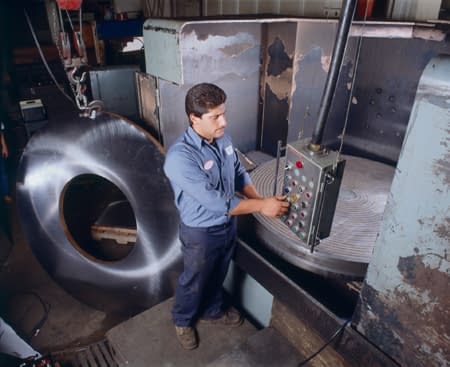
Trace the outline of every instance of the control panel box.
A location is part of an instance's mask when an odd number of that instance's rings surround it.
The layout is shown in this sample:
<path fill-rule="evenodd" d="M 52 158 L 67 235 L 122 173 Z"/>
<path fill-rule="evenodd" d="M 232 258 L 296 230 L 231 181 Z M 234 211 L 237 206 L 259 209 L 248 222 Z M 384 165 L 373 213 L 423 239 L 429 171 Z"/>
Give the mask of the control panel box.
<path fill-rule="evenodd" d="M 286 152 L 286 161 L 284 171 L 283 193 L 290 204 L 290 210 L 281 219 L 299 239 L 310 247 L 312 252 L 320 240 L 329 236 L 331 228 L 345 165 L 345 160 L 339 158 L 337 152 L 325 150 L 314 152 L 308 148 L 309 140 L 300 140 L 287 145 Z"/>

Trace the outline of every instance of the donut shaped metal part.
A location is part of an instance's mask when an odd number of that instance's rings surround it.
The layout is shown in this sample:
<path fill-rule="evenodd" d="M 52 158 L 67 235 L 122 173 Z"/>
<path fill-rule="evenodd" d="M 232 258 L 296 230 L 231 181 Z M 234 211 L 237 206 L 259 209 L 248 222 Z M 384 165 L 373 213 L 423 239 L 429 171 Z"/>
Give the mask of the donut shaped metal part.
<path fill-rule="evenodd" d="M 175 277 L 180 268 L 181 255 L 178 234 L 179 217 L 173 202 L 173 194 L 169 183 L 163 172 L 164 153 L 161 145 L 145 131 L 131 122 L 117 115 L 103 113 L 94 120 L 81 118 L 49 124 L 31 138 L 25 149 L 18 168 L 17 179 L 17 200 L 19 215 L 24 232 L 34 254 L 45 269 L 64 289 L 83 302 L 102 310 L 126 312 L 147 308 L 173 295 Z M 132 250 L 124 257 L 114 261 L 107 261 L 95 257 L 83 250 L 83 244 L 77 243 L 67 226 L 64 211 L 64 194 L 71 182 L 84 175 L 95 175 L 113 184 L 124 194 L 134 212 L 137 237 Z"/>

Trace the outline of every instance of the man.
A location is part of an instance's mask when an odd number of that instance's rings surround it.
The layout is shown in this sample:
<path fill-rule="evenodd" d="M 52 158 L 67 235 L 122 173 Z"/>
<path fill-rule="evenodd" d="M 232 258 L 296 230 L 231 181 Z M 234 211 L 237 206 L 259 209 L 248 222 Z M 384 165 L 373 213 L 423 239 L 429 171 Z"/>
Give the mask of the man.
<path fill-rule="evenodd" d="M 0 193 L 2 197 L 4 202 L 8 204 L 12 202 L 12 199 L 9 193 L 9 188 L 7 172 L 6 165 L 6 160 L 9 154 L 8 147 L 6 143 L 5 134 L 5 127 L 4 123 L 0 120 L 0 148 L 1 152 L 0 163 Z"/>
<path fill-rule="evenodd" d="M 286 213 L 289 205 L 282 197 L 261 198 L 237 156 L 230 138 L 224 131 L 227 124 L 225 113 L 226 93 L 214 84 L 202 83 L 191 88 L 186 95 L 185 106 L 190 126 L 183 135 L 179 137 L 167 153 L 164 170 L 171 183 L 180 217 L 180 236 L 184 265 L 184 269 L 178 280 L 176 291 L 176 297 L 172 312 L 177 337 L 184 349 L 195 349 L 199 344 L 194 326 L 196 321 L 238 326 L 242 323 L 242 318 L 235 310 L 223 310 L 222 285 L 234 250 L 236 233 L 236 215 L 259 212 L 267 216 L 278 217 Z M 236 192 L 242 193 L 245 197 L 237 196 Z"/>
<path fill-rule="evenodd" d="M 0 317 L 0 353 L 4 353 L 18 358 L 25 359 L 31 359 L 29 360 L 40 358 L 41 354 L 35 350 L 27 343 L 23 339 L 17 335 L 15 331 Z"/>

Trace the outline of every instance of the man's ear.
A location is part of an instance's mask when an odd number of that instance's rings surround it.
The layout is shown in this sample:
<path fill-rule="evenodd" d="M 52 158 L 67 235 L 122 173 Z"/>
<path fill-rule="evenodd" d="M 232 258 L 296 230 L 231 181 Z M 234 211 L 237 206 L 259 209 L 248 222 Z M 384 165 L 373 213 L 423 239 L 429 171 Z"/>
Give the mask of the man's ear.
<path fill-rule="evenodd" d="M 197 123 L 200 119 L 199 117 L 195 116 L 195 114 L 191 113 L 189 115 L 189 119 L 193 125 Z"/>

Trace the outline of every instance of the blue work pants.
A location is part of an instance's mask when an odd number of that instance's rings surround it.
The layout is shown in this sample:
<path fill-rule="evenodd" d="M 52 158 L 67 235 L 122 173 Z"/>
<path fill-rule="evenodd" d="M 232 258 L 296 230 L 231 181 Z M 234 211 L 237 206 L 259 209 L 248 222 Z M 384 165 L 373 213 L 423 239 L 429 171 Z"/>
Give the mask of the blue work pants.
<path fill-rule="evenodd" d="M 222 286 L 235 248 L 236 230 L 236 218 L 231 216 L 229 224 L 205 228 L 197 228 L 189 227 L 181 223 L 180 228 L 180 236 L 184 265 L 184 269 L 178 280 L 176 291 L 176 298 L 172 311 L 173 321 L 176 326 L 191 326 L 198 317 L 205 318 L 217 318 L 223 315 L 223 293 Z"/>

